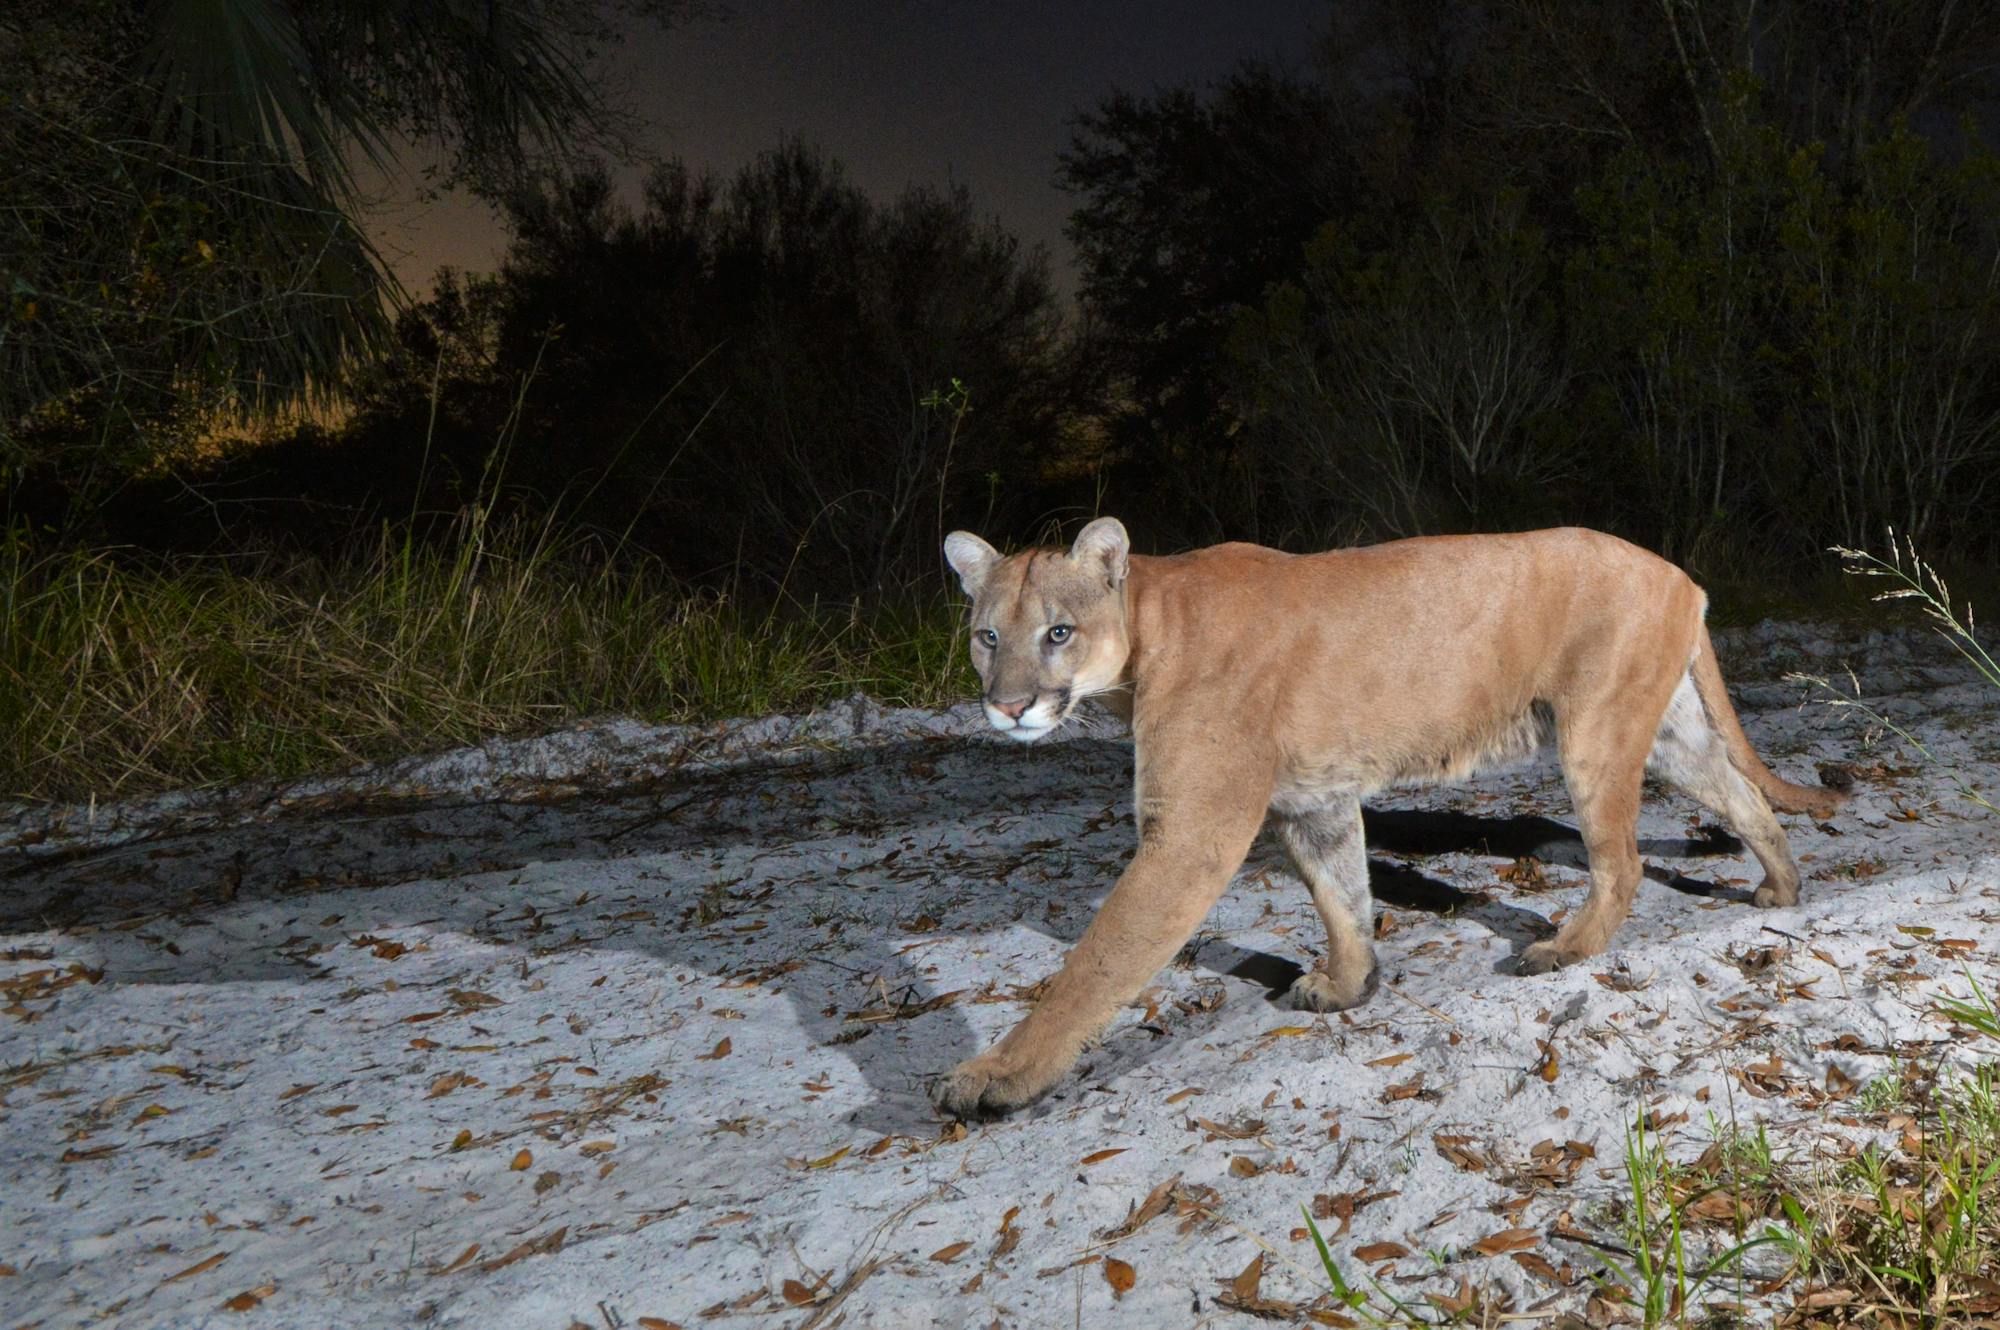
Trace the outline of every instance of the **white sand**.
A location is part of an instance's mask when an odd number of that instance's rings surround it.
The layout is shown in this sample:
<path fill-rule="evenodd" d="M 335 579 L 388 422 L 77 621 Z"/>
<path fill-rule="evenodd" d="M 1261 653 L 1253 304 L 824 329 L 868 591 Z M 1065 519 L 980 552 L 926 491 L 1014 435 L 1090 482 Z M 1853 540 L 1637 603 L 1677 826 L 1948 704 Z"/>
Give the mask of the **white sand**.
<path fill-rule="evenodd" d="M 1865 1130 L 1827 1090 L 1829 1067 L 1863 1084 L 1898 1056 L 1970 1061 L 1931 1004 L 1966 989 L 1962 962 L 1996 991 L 2000 820 L 1960 798 L 1947 766 L 1924 766 L 1779 678 L 1785 668 L 1856 666 L 1863 688 L 1976 786 L 1996 788 L 1995 698 L 1933 642 L 1779 627 L 1730 637 L 1723 652 L 1751 738 L 1782 773 L 1810 782 L 1816 760 L 1856 760 L 1865 771 L 1854 803 L 1831 829 L 1785 818 L 1808 878 L 1800 908 L 1753 910 L 1754 862 L 1698 836 L 1693 805 L 1652 796 L 1640 830 L 1656 879 L 1607 955 L 1549 978 L 1515 977 L 1510 958 L 1583 891 L 1567 802 L 1553 765 L 1379 800 L 1371 840 L 1385 916 L 1383 991 L 1343 1018 L 1308 1017 L 1267 1000 L 1320 941 L 1306 893 L 1262 841 L 1182 966 L 1167 970 L 1054 1095 L 1018 1119 L 941 1135 L 926 1080 L 1000 1034 L 1025 1011 L 1017 991 L 1053 968 L 1129 855 L 1128 748 L 1110 728 L 1026 749 L 986 737 L 969 707 L 936 716 L 848 704 L 816 717 L 669 731 L 616 722 L 291 787 L 186 795 L 100 810 L 11 811 L 0 830 L 0 1321 L 9 1326 L 687 1326 L 1256 1325 L 1215 1298 L 1262 1251 L 1262 1299 L 1305 1304 L 1327 1291 L 1300 1217 L 1317 1196 L 1342 1269 L 1412 1302 L 1471 1283 L 1550 1310 L 1581 1305 L 1592 1252 L 1551 1229 L 1611 1232 L 1627 1123 L 1651 1111 L 1676 1157 L 1699 1153 L 1718 1122 L 1765 1126 L 1795 1154 Z M 1178 1175 L 1167 1211 L 1123 1237 L 1103 1238 L 1149 1191 Z M 1529 853 L 1549 862 L 1544 888 L 1499 876 Z M 1385 1242 L 1411 1253 L 1365 1262 L 1355 1252 Z"/>

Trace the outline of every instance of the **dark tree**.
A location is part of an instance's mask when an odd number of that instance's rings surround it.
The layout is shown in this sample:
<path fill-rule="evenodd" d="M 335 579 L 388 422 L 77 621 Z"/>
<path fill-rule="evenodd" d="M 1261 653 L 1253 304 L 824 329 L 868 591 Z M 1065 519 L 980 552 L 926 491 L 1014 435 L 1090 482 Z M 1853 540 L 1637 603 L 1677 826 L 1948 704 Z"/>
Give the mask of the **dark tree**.
<path fill-rule="evenodd" d="M 1114 446 L 1144 471 L 1221 465 L 1232 424 L 1217 369 L 1235 311 L 1260 300 L 1267 286 L 1296 272 L 1306 242 L 1327 219 L 1349 212 L 1358 166 L 1335 99 L 1322 83 L 1251 63 L 1208 90 L 1177 89 L 1146 98 L 1118 92 L 1076 119 L 1071 147 L 1061 160 L 1059 181 L 1080 200 L 1068 224 L 1082 276 L 1081 295 L 1095 323 L 1115 385 Z"/>
<path fill-rule="evenodd" d="M 817 150 L 791 143 L 764 154 L 726 183 L 669 163 L 652 174 L 636 213 L 621 206 L 601 169 L 551 179 L 512 200 L 513 242 L 498 279 L 469 287 L 451 282 L 406 325 L 403 352 L 372 381 L 352 439 L 376 452 L 435 428 L 438 444 L 422 508 L 451 507 L 494 467 L 514 501 L 655 552 L 686 577 L 766 597 L 774 592 L 877 596 L 935 582 L 942 534 L 955 524 L 1031 523 L 1046 492 L 1042 473 L 1089 404 L 1089 379 L 1048 281 L 1045 259 L 978 215 L 965 191 L 915 188 L 887 204 L 869 199 Z"/>
<path fill-rule="evenodd" d="M 593 78 L 592 61 L 621 13 L 671 20 L 689 9 L 675 0 L 423 0 L 18 0 L 0 11 L 0 263 L 6 302 L 0 323 L 0 468 L 89 503 L 114 481 L 162 460 L 200 435 L 217 411 L 294 400 L 334 381 L 348 363 L 382 348 L 398 293 L 358 221 L 351 163 L 388 163 L 401 143 L 426 143 L 444 162 L 446 180 L 498 198 L 546 160 L 610 141 L 620 126 Z"/>

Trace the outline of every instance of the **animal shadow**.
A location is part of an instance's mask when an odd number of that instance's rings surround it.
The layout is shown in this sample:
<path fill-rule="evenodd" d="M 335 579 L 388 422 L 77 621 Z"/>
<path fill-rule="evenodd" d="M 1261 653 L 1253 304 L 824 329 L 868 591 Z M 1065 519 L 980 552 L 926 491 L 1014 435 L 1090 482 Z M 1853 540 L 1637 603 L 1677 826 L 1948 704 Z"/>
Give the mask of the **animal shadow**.
<path fill-rule="evenodd" d="M 1534 859 L 1542 864 L 1588 872 L 1588 856 L 1580 834 L 1573 826 L 1539 814 L 1485 815 L 1455 810 L 1363 809 L 1365 837 L 1372 852 L 1369 863 L 1371 893 L 1378 906 L 1474 919 L 1512 944 L 1512 951 L 1499 968 L 1508 968 L 1524 947 L 1550 933 L 1542 915 L 1486 892 L 1468 890 L 1428 874 L 1406 860 L 1380 857 L 1385 854 L 1423 857 L 1454 853 L 1472 853 L 1503 860 Z M 1304 968 L 1295 960 L 1221 942 L 1207 942 L 1201 948 L 1202 967 L 1262 985 L 1268 1002 L 1281 1006 Z M 1650 858 L 1683 859 L 1740 854 L 1743 843 L 1719 828 L 1707 826 L 1695 837 L 1641 839 L 1640 852 Z M 1645 876 L 1684 894 L 1748 900 L 1750 893 L 1687 875 L 1665 865 L 1648 862 Z"/>

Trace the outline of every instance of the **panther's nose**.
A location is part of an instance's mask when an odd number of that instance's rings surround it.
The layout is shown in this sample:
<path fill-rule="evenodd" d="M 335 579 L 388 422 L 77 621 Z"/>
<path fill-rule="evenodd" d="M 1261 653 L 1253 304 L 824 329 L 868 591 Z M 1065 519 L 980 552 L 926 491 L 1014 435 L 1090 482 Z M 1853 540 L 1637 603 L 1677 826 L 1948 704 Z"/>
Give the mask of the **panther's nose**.
<path fill-rule="evenodd" d="M 988 706 L 1006 716 L 1011 720 L 1018 721 L 1027 709 L 1033 704 L 1034 698 L 1030 696 L 1016 701 L 1003 701 L 993 700 L 988 702 Z"/>

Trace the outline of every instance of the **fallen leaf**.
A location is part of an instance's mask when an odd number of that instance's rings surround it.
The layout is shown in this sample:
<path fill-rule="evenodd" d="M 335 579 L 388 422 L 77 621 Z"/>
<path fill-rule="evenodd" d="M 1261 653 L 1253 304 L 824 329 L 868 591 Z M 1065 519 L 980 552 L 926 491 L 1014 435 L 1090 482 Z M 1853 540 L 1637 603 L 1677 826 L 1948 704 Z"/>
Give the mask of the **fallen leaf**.
<path fill-rule="evenodd" d="M 1425 1293 L 1424 1298 L 1449 1316 L 1452 1323 L 1463 1323 L 1481 1304 L 1480 1296 L 1472 1287 L 1469 1275 L 1462 1275 L 1459 1288 L 1454 1294 Z"/>
<path fill-rule="evenodd" d="M 1568 1288 L 1575 1278 L 1572 1273 L 1568 1278 L 1544 1257 L 1534 1252 L 1523 1251 L 1512 1253 L 1512 1259 L 1522 1267 L 1551 1285 Z"/>
<path fill-rule="evenodd" d="M 820 1158 L 802 1162 L 799 1166 L 804 1169 L 811 1170 L 829 1169 L 850 1153 L 852 1146 L 844 1146 Z"/>
<path fill-rule="evenodd" d="M 1305 1035 L 1315 1033 L 1315 1027 L 1302 1025 L 1288 1025 L 1278 1027 L 1265 1031 L 1262 1037 L 1267 1039 Z"/>
<path fill-rule="evenodd" d="M 1267 1123 L 1259 1119 L 1247 1119 L 1237 1124 L 1225 1124 L 1201 1117 L 1191 1119 L 1192 1124 L 1220 1139 L 1233 1140 L 1243 1140 L 1257 1137 L 1265 1131 Z"/>
<path fill-rule="evenodd" d="M 1409 1255 L 1409 1250 L 1401 1244 L 1391 1241 L 1383 1241 L 1356 1248 L 1354 1254 L 1357 1260 L 1372 1264 L 1382 1261 L 1396 1259 Z"/>
<path fill-rule="evenodd" d="M 1106 1257 L 1103 1263 L 1104 1277 L 1113 1290 L 1114 1300 L 1118 1300 L 1136 1285 L 1136 1270 L 1132 1265 L 1116 1258 Z"/>
<path fill-rule="evenodd" d="M 1079 1161 L 1080 1165 L 1087 1167 L 1109 1159 L 1125 1152 L 1127 1148 L 1109 1148 L 1094 1152 L 1085 1156 Z"/>
<path fill-rule="evenodd" d="M 561 1251 L 567 1232 L 567 1225 L 541 1237 L 521 1243 L 504 1255 L 482 1263 L 476 1268 L 483 1273 L 490 1273 L 530 1256 Z"/>
<path fill-rule="evenodd" d="M 1319 1194 L 1314 1196 L 1311 1206 L 1311 1217 L 1317 1221 L 1339 1220 L 1339 1226 L 1335 1231 L 1322 1235 L 1330 1241 L 1339 1238 L 1347 1232 L 1355 1209 L 1353 1193 L 1343 1193 L 1338 1195 Z"/>
<path fill-rule="evenodd" d="M 719 1060 L 729 1055 L 732 1047 L 730 1038 L 724 1037 L 714 1046 L 710 1053 L 697 1056 L 696 1060 Z"/>
<path fill-rule="evenodd" d="M 948 1264 L 955 1260 L 973 1245 L 971 1241 L 960 1241 L 942 1248 L 930 1254 L 929 1259 L 934 1262 Z"/>
<path fill-rule="evenodd" d="M 1439 1154 L 1460 1169 L 1471 1172 L 1482 1172 L 1489 1166 L 1489 1160 L 1468 1144 L 1475 1138 L 1468 1135 L 1433 1134 L 1433 1143 Z"/>
<path fill-rule="evenodd" d="M 532 1153 L 526 1149 L 521 1149 L 513 1158 L 510 1164 L 510 1171 L 524 1171 L 531 1167 L 533 1162 Z"/>
<path fill-rule="evenodd" d="M 998 1230 L 999 1238 L 989 1259 L 989 1263 L 1009 1254 L 1019 1242 L 1022 1235 L 1020 1230 L 1013 1225 L 1022 1208 L 1017 1205 L 1009 1208 L 1003 1216 Z"/>
<path fill-rule="evenodd" d="M 786 1278 L 781 1287 L 781 1295 L 788 1304 L 795 1307 L 803 1307 L 812 1305 L 818 1300 L 812 1290 L 798 1280 Z"/>
<path fill-rule="evenodd" d="M 161 1281 L 163 1285 L 175 1282 L 201 1274 L 222 1263 L 231 1254 L 228 1252 L 219 1252 Z"/>
<path fill-rule="evenodd" d="M 1238 1299 L 1247 1302 L 1253 1301 L 1258 1298 L 1264 1266 L 1264 1256 L 1260 1251 L 1245 1268 L 1230 1281 L 1230 1289 Z"/>
<path fill-rule="evenodd" d="M 237 1312 L 251 1311 L 277 1291 L 277 1284 L 268 1283 L 240 1293 L 222 1303 L 224 1309 Z"/>
<path fill-rule="evenodd" d="M 1177 1174 L 1155 1186 L 1130 1214 L 1120 1223 L 1099 1233 L 1097 1237 L 1103 1241 L 1115 1241 L 1129 1236 L 1147 1223 L 1165 1212 L 1171 1203 L 1174 1191 L 1181 1181 L 1182 1174 Z M 1014 1213 L 1010 1211 L 1009 1222 Z"/>
<path fill-rule="evenodd" d="M 1510 1228 L 1483 1237 L 1472 1244 L 1473 1249 L 1483 1255 L 1495 1256 L 1529 1249 L 1539 1244 L 1540 1236 L 1535 1230 L 1523 1228 Z"/>
<path fill-rule="evenodd" d="M 1415 1055 L 1405 1052 L 1389 1055 L 1368 1061 L 1364 1065 L 1394 1068 L 1409 1060 Z"/>
<path fill-rule="evenodd" d="M 1817 1310 L 1844 1305 L 1855 1300 L 1857 1295 L 1852 1289 L 1819 1289 L 1805 1294 L 1798 1299 L 1796 1305 L 1802 1310 Z"/>
<path fill-rule="evenodd" d="M 447 1265 L 434 1269 L 431 1273 L 435 1276 L 441 1276 L 451 1274 L 469 1263 L 481 1249 L 481 1243 L 473 1242 L 456 1258 Z"/>
<path fill-rule="evenodd" d="M 1714 1221 L 1739 1221 L 1752 1213 L 1751 1203 L 1726 1189 L 1718 1187 L 1702 1194 L 1684 1205 L 1682 1213 L 1692 1219 Z"/>

